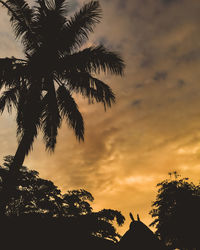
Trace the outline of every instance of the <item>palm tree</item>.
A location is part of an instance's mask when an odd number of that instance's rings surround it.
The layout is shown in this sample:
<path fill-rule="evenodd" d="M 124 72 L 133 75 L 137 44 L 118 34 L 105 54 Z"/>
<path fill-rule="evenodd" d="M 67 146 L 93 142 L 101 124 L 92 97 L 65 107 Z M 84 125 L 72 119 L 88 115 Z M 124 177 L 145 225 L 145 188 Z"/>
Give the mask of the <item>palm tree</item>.
<path fill-rule="evenodd" d="M 4 58 L 0 59 L 0 88 L 4 91 L 0 99 L 0 111 L 3 112 L 6 106 L 9 113 L 14 107 L 17 112 L 16 118 L 17 126 L 18 147 L 14 158 L 12 171 L 16 171 L 23 164 L 25 157 L 29 152 L 38 133 L 38 129 L 42 131 L 47 150 L 53 151 L 56 144 L 56 138 L 63 119 L 66 119 L 70 127 L 73 129 L 78 140 L 84 140 L 84 124 L 82 116 L 72 95 L 74 93 L 79 93 L 88 99 L 89 103 L 98 102 L 103 103 L 105 108 L 110 107 L 115 101 L 115 96 L 110 87 L 94 76 L 102 72 L 118 75 L 123 75 L 124 63 L 120 56 L 116 53 L 108 50 L 102 45 L 89 47 L 84 49 L 82 47 L 83 43 L 87 41 L 89 34 L 100 20 L 101 16 L 101 9 L 98 1 L 91 1 L 85 5 L 71 17 L 67 17 L 68 11 L 68 3 L 64 0 L 35 0 L 35 6 L 30 7 L 27 1 L 23 0 L 14 0 L 0 1 L 0 2 L 7 9 L 16 38 L 22 42 L 24 53 L 24 59 L 13 58 Z"/>

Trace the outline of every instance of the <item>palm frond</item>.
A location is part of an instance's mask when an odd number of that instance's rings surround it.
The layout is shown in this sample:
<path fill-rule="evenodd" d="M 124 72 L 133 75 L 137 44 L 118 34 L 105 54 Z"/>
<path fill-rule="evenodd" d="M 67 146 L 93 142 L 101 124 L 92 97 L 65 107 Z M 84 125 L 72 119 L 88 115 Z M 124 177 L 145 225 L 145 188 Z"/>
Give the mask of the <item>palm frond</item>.
<path fill-rule="evenodd" d="M 10 20 L 14 30 L 16 38 L 22 38 L 22 40 L 23 44 L 27 47 L 28 44 L 30 43 L 35 46 L 38 46 L 36 40 L 37 38 L 33 32 L 32 27 L 32 20 L 34 15 L 34 11 L 30 7 L 26 0 L 8 0 L 6 1 L 0 1 L 8 10 L 8 12 L 10 16 Z"/>
<path fill-rule="evenodd" d="M 78 140 L 84 140 L 84 125 L 83 118 L 81 114 L 78 109 L 78 107 L 76 103 L 68 90 L 63 86 L 59 86 L 57 90 L 57 95 L 58 103 L 60 111 L 61 116 L 66 118 L 68 123 L 70 127 L 72 127 Z"/>
<path fill-rule="evenodd" d="M 61 41 L 59 34 L 60 34 L 64 24 L 66 20 L 64 16 L 63 15 L 64 10 L 66 10 L 66 4 L 62 1 L 61 1 L 57 3 L 53 0 L 50 1 L 38 0 L 39 5 L 35 7 L 34 24 L 34 31 L 37 33 L 38 39 L 41 45 L 42 50 L 45 51 L 45 50 L 52 53 L 55 51 L 57 54 L 58 48 L 57 50 L 58 45 Z"/>
<path fill-rule="evenodd" d="M 44 14 L 45 16 L 48 11 L 49 10 L 47 6 L 47 1 L 45 0 L 36 0 L 36 1 L 39 5 L 40 6 L 36 8 L 40 14 L 44 16 Z"/>
<path fill-rule="evenodd" d="M 115 102 L 115 96 L 110 87 L 102 81 L 96 78 L 92 77 L 90 77 L 90 83 L 92 87 L 96 93 L 95 94 L 95 100 L 96 98 L 99 102 L 103 102 L 105 110 L 108 106 L 110 108 Z"/>
<path fill-rule="evenodd" d="M 7 107 L 10 113 L 13 107 L 17 108 L 17 136 L 23 146 L 22 151 L 24 151 L 23 155 L 28 153 L 31 148 L 39 129 L 42 129 L 47 150 L 54 150 L 58 131 L 62 119 L 65 117 L 70 127 L 72 127 L 78 140 L 84 140 L 84 125 L 83 118 L 72 96 L 72 92 L 80 93 L 92 103 L 97 102 L 103 103 L 105 108 L 110 107 L 115 101 L 115 96 L 110 87 L 100 80 L 94 77 L 93 74 L 104 73 L 109 73 L 117 75 L 123 75 L 124 67 L 124 63 L 121 57 L 117 53 L 109 51 L 102 46 L 92 47 L 88 48 L 76 53 L 74 53 L 88 38 L 90 32 L 93 32 L 94 27 L 100 20 L 102 12 L 99 2 L 93 0 L 86 4 L 72 17 L 67 19 L 65 15 L 68 11 L 67 4 L 67 0 L 35 0 L 36 6 L 30 8 L 28 4 L 29 0 L 0 0 L 0 4 L 7 8 L 10 16 L 10 20 L 14 30 L 16 38 L 20 38 L 24 46 L 24 50 L 27 60 L 22 60 L 14 58 L 10 58 L 0 59 L 0 89 L 5 90 L 0 99 L 0 113 Z M 57 91 L 55 88 L 53 80 L 60 82 Z"/>
<path fill-rule="evenodd" d="M 7 1 L 5 2 L 1 0 L 0 0 L 0 4 L 1 3 L 3 7 L 7 8 L 9 15 L 10 13 L 12 17 L 13 16 L 16 20 L 20 21 L 20 20 L 17 15 L 12 9 L 10 5 Z"/>
<path fill-rule="evenodd" d="M 11 114 L 12 110 L 13 105 L 16 109 L 17 105 L 17 99 L 18 91 L 16 87 L 9 89 L 3 92 L 2 96 L 0 98 L 0 111 L 2 114 L 5 108 L 6 106 L 9 114 L 10 112 Z"/>
<path fill-rule="evenodd" d="M 68 5 L 66 0 L 37 0 L 38 4 L 39 2 L 40 8 L 41 6 L 43 10 L 47 10 L 47 9 L 51 11 L 54 11 L 61 14 L 62 15 L 63 15 L 67 13 L 67 9 Z"/>
<path fill-rule="evenodd" d="M 4 86 L 5 82 L 10 82 L 10 74 L 12 74 L 13 70 L 13 60 L 9 58 L 1 58 L 0 61 L 0 89 Z"/>
<path fill-rule="evenodd" d="M 63 16 L 65 16 L 68 12 L 68 2 L 65 0 L 54 0 L 55 2 L 55 10 L 61 14 Z"/>
<path fill-rule="evenodd" d="M 1 90 L 3 86 L 8 87 L 13 87 L 19 85 L 20 85 L 20 81 L 26 81 L 28 78 L 28 73 L 26 61 L 24 60 L 13 58 L 1 58 L 0 61 L 0 88 Z"/>
<path fill-rule="evenodd" d="M 52 82 L 48 84 L 50 85 L 47 93 L 44 97 L 43 100 L 43 111 L 41 119 L 42 119 L 42 124 L 41 124 L 43 132 L 43 137 L 46 144 L 46 149 L 52 151 L 54 150 L 56 143 L 56 138 L 58 133 L 58 129 L 60 126 L 61 122 L 61 118 L 59 112 L 56 96 L 55 90 Z"/>
<path fill-rule="evenodd" d="M 83 6 L 80 10 L 79 12 L 75 13 L 75 15 L 68 20 L 63 28 L 61 33 L 60 40 L 62 43 L 60 44 L 61 48 L 61 52 L 64 51 L 69 53 L 71 50 L 79 48 L 88 38 L 89 33 L 94 31 L 93 30 L 94 26 L 100 21 L 102 11 L 101 9 L 98 1 L 91 1 Z"/>
<path fill-rule="evenodd" d="M 60 63 L 58 66 L 58 70 L 66 70 L 86 72 L 93 73 L 100 73 L 101 71 L 105 73 L 109 73 L 117 75 L 123 75 L 123 73 L 125 65 L 120 55 L 115 52 L 112 52 L 108 50 L 101 45 L 100 46 L 94 47 L 90 47 L 83 50 L 72 55 L 66 55 L 64 58 L 60 59 Z"/>
<path fill-rule="evenodd" d="M 79 72 L 81 73 L 70 73 L 66 75 L 67 81 L 67 86 L 68 86 L 70 90 L 74 91 L 77 93 L 79 93 L 85 97 L 87 97 L 89 101 L 89 103 L 94 103 L 95 100 L 98 104 L 100 102 L 104 104 L 104 108 L 111 107 L 114 102 L 115 104 L 115 96 L 110 87 L 100 80 L 91 76 L 89 73 L 83 73 Z"/>
<path fill-rule="evenodd" d="M 57 14 L 59 13 L 59 14 L 63 15 L 67 13 L 68 9 L 68 5 L 66 0 L 36 0 L 36 3 L 38 3 L 39 7 L 35 7 L 41 15 L 45 16 L 49 14 L 51 12 L 52 14 L 52 11 Z"/>

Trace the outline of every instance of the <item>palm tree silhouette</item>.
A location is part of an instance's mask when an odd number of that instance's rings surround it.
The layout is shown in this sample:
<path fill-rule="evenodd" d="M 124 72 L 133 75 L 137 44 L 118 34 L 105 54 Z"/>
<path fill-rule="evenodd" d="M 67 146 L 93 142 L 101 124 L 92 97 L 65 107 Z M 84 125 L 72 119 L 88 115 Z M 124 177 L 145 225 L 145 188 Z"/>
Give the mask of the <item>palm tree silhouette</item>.
<path fill-rule="evenodd" d="M 68 3 L 64 0 L 35 0 L 35 6 L 30 7 L 27 1 L 23 0 L 13 0 L 1 1 L 0 3 L 7 8 L 10 19 L 16 38 L 21 40 L 25 55 L 23 59 L 13 58 L 4 58 L 0 59 L 0 86 L 4 91 L 0 99 L 0 110 L 2 113 L 7 106 L 8 112 L 12 112 L 12 108 L 16 108 L 17 114 L 16 118 L 17 126 L 18 147 L 14 158 L 12 171 L 16 171 L 23 164 L 25 157 L 29 152 L 38 133 L 38 129 L 42 131 L 47 150 L 53 151 L 56 144 L 56 138 L 63 119 L 66 119 L 70 127 L 73 129 L 78 140 L 84 140 L 84 124 L 82 116 L 75 101 L 72 96 L 73 93 L 78 93 L 87 98 L 90 103 L 97 102 L 103 103 L 105 108 L 110 107 L 115 101 L 115 96 L 110 87 L 93 75 L 101 72 L 122 75 L 124 68 L 124 63 L 121 57 L 117 53 L 109 51 L 102 45 L 89 47 L 84 49 L 81 48 L 83 43 L 87 41 L 89 35 L 93 30 L 95 24 L 99 23 L 101 16 L 101 9 L 98 1 L 91 1 L 85 5 L 71 17 L 66 17 L 68 13 Z"/>

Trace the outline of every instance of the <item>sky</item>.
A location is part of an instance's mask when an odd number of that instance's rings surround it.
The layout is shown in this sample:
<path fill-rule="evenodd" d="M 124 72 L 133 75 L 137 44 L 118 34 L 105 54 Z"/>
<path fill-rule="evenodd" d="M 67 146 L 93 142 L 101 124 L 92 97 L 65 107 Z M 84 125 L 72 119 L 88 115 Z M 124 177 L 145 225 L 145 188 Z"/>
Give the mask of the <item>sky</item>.
<path fill-rule="evenodd" d="M 103 16 L 100 24 L 98 24 L 86 45 L 96 45 L 100 43 L 109 49 L 120 53 L 124 60 L 126 65 L 125 73 L 123 77 L 108 75 L 97 76 L 110 86 L 116 95 L 116 104 L 105 113 L 101 104 L 89 105 L 86 100 L 76 95 L 77 102 L 85 120 L 85 143 L 80 143 L 76 140 L 72 130 L 65 124 L 60 128 L 56 149 L 54 154 L 47 153 L 40 134 L 34 144 L 33 150 L 26 159 L 24 165 L 39 172 L 41 177 L 52 180 L 64 192 L 73 189 L 85 189 L 93 194 L 95 200 L 93 206 L 95 210 L 110 208 L 119 210 L 126 218 L 126 224 L 119 230 L 122 234 L 127 228 L 130 222 L 129 213 L 139 214 L 142 221 L 148 225 L 153 220 L 149 214 L 152 202 L 156 199 L 157 189 L 156 184 L 167 178 L 169 172 L 176 171 L 183 177 L 188 177 L 195 183 L 199 183 L 200 169 L 200 38 L 199 26 L 200 20 L 200 1 L 194 0 L 100 0 Z M 15 114 L 8 116 L 5 112 L 0 119 L 0 162 L 3 163 L 3 156 L 14 155 L 17 147 L 15 118 Z M 9 22 L 6 11 L 0 7 L 0 58 L 14 56 L 19 58 L 24 56 L 19 43 L 15 41 Z M 86 1 L 74 0 L 71 4 L 71 10 L 75 11 Z"/>

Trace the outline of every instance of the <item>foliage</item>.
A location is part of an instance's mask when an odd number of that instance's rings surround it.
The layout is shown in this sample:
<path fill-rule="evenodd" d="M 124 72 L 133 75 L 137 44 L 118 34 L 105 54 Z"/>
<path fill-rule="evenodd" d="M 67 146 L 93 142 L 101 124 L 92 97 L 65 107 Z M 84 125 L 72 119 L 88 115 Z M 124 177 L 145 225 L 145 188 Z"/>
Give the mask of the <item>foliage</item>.
<path fill-rule="evenodd" d="M 18 164 L 24 160 L 25 155 L 29 152 L 36 137 L 39 129 L 42 131 L 47 150 L 53 151 L 56 144 L 56 139 L 62 120 L 66 120 L 70 127 L 73 129 L 78 140 L 84 140 L 84 125 L 83 118 L 73 97 L 73 93 L 78 93 L 87 98 L 90 103 L 96 102 L 103 104 L 105 108 L 110 107 L 115 101 L 115 96 L 110 87 L 94 76 L 103 72 L 122 76 L 124 68 L 124 62 L 118 53 L 109 51 L 101 45 L 97 46 L 93 46 L 84 49 L 82 46 L 88 39 L 96 24 L 100 22 L 102 11 L 98 1 L 91 1 L 87 3 L 78 11 L 72 17 L 68 16 L 69 6 L 67 0 L 35 0 L 35 5 L 30 7 L 27 0 L 13 0 L 1 1 L 0 2 L 8 11 L 13 30 L 17 39 L 23 44 L 25 59 L 14 58 L 0 58 L 0 88 L 5 90 L 0 99 L 0 112 L 4 111 L 6 107 L 10 113 L 14 107 L 17 111 L 17 135 L 22 146 L 18 148 L 21 160 L 18 159 Z"/>
<path fill-rule="evenodd" d="M 199 235 L 199 231 L 196 229 L 199 227 L 200 219 L 200 185 L 195 185 L 194 183 L 190 182 L 188 178 L 181 178 L 176 172 L 170 173 L 171 179 L 167 179 L 157 185 L 159 188 L 156 200 L 152 205 L 153 209 L 149 212 L 154 219 L 150 226 L 155 226 L 157 235 L 169 246 L 174 249 L 174 248 L 185 249 L 192 249 L 194 248 L 199 249 L 200 245 Z"/>
<path fill-rule="evenodd" d="M 9 216 L 14 216 L 35 215 L 50 218 L 74 218 L 78 219 L 80 226 L 83 225 L 83 229 L 98 237 L 111 239 L 115 242 L 119 236 L 120 237 L 113 225 L 115 219 L 118 225 L 122 225 L 125 219 L 119 211 L 110 209 L 104 209 L 94 213 L 90 204 L 94 199 L 92 195 L 87 191 L 82 189 L 69 191 L 62 195 L 61 191 L 51 181 L 40 178 L 38 172 L 33 170 L 29 170 L 28 168 L 23 166 L 19 171 L 16 182 L 16 187 L 12 191 L 7 201 L 6 208 L 4 215 Z M 3 188 L 9 174 L 9 168 L 12 166 L 13 156 L 5 156 L 3 166 L 0 167 L 0 176 L 1 180 L 0 191 L 0 203 L 6 198 L 7 194 L 6 190 Z"/>

